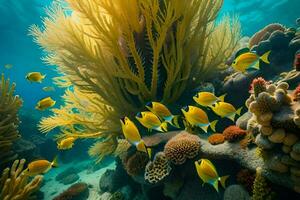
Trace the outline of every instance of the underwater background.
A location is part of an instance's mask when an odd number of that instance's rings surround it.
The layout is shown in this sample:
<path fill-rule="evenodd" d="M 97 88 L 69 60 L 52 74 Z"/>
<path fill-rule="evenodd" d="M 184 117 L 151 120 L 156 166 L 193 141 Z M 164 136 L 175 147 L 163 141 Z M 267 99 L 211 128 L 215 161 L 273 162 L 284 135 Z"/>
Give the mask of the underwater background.
<path fill-rule="evenodd" d="M 13 147 L 18 154 L 18 159 L 25 158 L 29 162 L 39 159 L 51 161 L 58 155 L 59 159 L 59 167 L 52 169 L 44 175 L 44 179 L 39 186 L 41 190 L 36 189 L 33 193 L 37 199 L 112 199 L 174 199 L 178 200 L 201 199 L 250 199 L 255 178 L 263 178 L 259 172 L 252 171 L 255 165 L 250 164 L 249 170 L 237 165 L 232 165 L 231 157 L 225 153 L 236 154 L 226 148 L 216 156 L 212 156 L 212 160 L 219 157 L 213 162 L 220 176 L 232 171 L 230 179 L 227 185 L 240 184 L 226 195 L 223 190 L 216 192 L 209 181 L 200 192 L 193 191 L 194 185 L 202 186 L 201 180 L 179 182 L 180 171 L 192 171 L 194 163 L 176 167 L 177 173 L 168 180 L 173 184 L 160 183 L 154 186 L 146 187 L 139 187 L 145 183 L 139 176 L 132 178 L 131 173 L 121 167 L 120 161 L 115 161 L 114 156 L 106 157 L 100 163 L 95 163 L 95 157 L 90 157 L 88 153 L 89 149 L 94 143 L 95 136 L 89 136 L 80 140 L 76 140 L 74 147 L 66 151 L 58 150 L 55 136 L 60 130 L 54 129 L 45 135 L 37 126 L 42 118 L 51 116 L 53 112 L 49 109 L 42 111 L 36 109 L 37 102 L 46 97 L 50 97 L 56 101 L 55 108 L 65 105 L 63 97 L 66 89 L 55 85 L 52 78 L 63 75 L 61 70 L 57 70 L 56 66 L 47 64 L 41 59 L 48 55 L 36 41 L 29 30 L 32 25 L 43 26 L 42 20 L 47 16 L 45 9 L 54 3 L 50 0 L 0 0 L 0 74 L 4 74 L 12 82 L 16 83 L 15 94 L 19 95 L 23 102 L 22 106 L 18 112 L 20 123 L 18 129 L 23 138 Z M 241 27 L 241 36 L 247 41 L 257 32 L 272 23 L 279 23 L 288 28 L 293 27 L 296 33 L 300 23 L 295 21 L 300 17 L 300 0 L 225 0 L 215 21 L 221 21 L 225 15 L 230 17 L 237 16 Z M 288 72 L 293 70 L 294 56 L 299 55 L 298 51 L 284 46 L 282 51 L 278 50 L 274 56 L 274 66 L 280 66 L 278 71 L 268 73 L 273 69 L 264 67 L 261 74 L 251 74 L 249 79 L 242 77 L 241 82 L 224 84 L 227 77 L 234 79 L 233 71 L 228 70 L 216 78 L 223 81 L 211 79 L 193 89 L 194 94 L 203 90 L 218 93 L 217 97 L 227 92 L 227 99 L 236 109 L 244 105 L 249 96 L 248 90 L 253 79 L 261 76 L 272 83 L 276 83 L 282 79 L 290 81 L 290 93 L 299 83 L 299 75 L 294 73 L 288 77 L 284 77 Z M 292 165 L 291 169 L 283 169 L 284 173 L 294 169 L 292 180 L 286 178 L 282 182 L 277 180 L 281 176 L 269 175 L 273 181 L 262 180 L 258 188 L 263 188 L 261 193 L 268 193 L 270 199 L 284 199 L 288 194 L 299 198 L 300 186 L 300 150 L 297 149 L 296 161 Z M 25 78 L 31 72 L 39 72 L 46 75 L 42 83 L 32 83 Z M 234 124 L 228 119 L 217 125 L 220 130 Z M 137 161 L 131 162 L 133 168 L 140 163 L 145 161 L 144 155 L 136 155 Z M 300 137 L 299 128 L 292 125 L 291 132 L 286 131 L 286 134 L 295 132 Z M 248 129 L 247 123 L 250 119 L 249 115 L 242 120 L 244 129 Z M 258 42 L 257 52 L 265 53 L 264 48 L 270 44 L 260 46 Z M 226 61 L 231 65 L 238 56 L 234 54 Z M 165 142 L 174 137 L 171 131 L 169 136 L 158 136 L 164 138 Z M 71 197 L 63 197 L 63 192 L 72 187 L 69 191 Z M 297 110 L 300 105 L 296 104 L 292 109 L 299 118 Z M 196 175 L 196 169 L 193 174 L 184 175 L 186 180 Z M 268 141 L 264 141 L 269 150 L 273 145 Z M 291 146 L 285 145 L 287 152 L 291 152 L 292 142 Z M 159 155 L 155 150 L 151 150 L 153 155 L 149 157 L 153 160 L 154 154 Z M 187 104 L 191 104 L 192 96 L 186 95 L 185 99 L 191 99 Z M 294 48 L 299 48 L 299 38 L 295 43 Z M 242 184 L 246 185 L 246 189 L 237 188 Z M 215 116 L 209 112 L 208 116 L 211 120 Z M 282 90 L 287 94 L 287 88 L 282 85 Z M 239 172 L 238 181 L 234 180 L 237 174 L 233 172 Z M 235 190 L 242 190 L 236 193 L 244 197 L 235 196 Z M 258 127 L 271 127 L 258 123 Z M 91 105 L 81 102 L 84 108 Z M 188 145 L 194 145 L 190 137 Z M 208 152 L 206 158 L 216 152 Z M 281 124 L 274 128 L 284 129 Z M 267 197 L 253 197 L 253 199 L 262 199 Z M 144 189 L 149 196 L 143 196 Z M 279 165 L 273 168 L 282 170 Z M 75 113 L 81 113 L 73 107 Z M 177 131 L 176 126 L 170 129 Z M 174 108 L 179 110 L 175 102 Z M 279 143 L 275 138 L 275 146 Z M 255 153 L 263 156 L 263 152 Z M 3 165 L 1 170 L 9 166 Z M 45 87 L 51 87 L 48 92 Z M 128 156 L 126 163 L 132 157 Z M 117 168 L 120 173 L 114 173 Z M 20 199 L 30 199 L 24 196 Z M 222 140 L 216 136 L 215 140 Z M 245 108 L 242 113 L 247 113 Z M 240 49 L 234 49 L 236 53 Z M 241 89 L 246 89 L 242 93 Z M 181 127 L 186 126 L 181 123 Z M 242 98 L 244 102 L 240 102 Z"/>

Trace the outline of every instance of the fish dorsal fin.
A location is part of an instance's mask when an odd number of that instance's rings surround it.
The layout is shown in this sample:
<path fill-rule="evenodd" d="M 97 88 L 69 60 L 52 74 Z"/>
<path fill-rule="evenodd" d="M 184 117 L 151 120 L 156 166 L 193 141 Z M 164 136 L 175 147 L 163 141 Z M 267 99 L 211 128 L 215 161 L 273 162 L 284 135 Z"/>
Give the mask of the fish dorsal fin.
<path fill-rule="evenodd" d="M 245 53 L 250 52 L 250 50 L 247 46 L 246 48 L 243 48 L 237 51 L 235 55 L 235 59 L 236 58 Z"/>

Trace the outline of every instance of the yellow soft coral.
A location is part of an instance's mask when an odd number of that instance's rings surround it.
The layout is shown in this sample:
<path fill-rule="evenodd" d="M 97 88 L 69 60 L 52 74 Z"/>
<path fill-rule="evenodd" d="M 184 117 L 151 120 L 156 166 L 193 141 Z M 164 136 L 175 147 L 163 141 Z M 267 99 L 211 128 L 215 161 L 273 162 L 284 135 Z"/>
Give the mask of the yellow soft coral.
<path fill-rule="evenodd" d="M 25 159 L 21 159 L 23 160 L 15 160 L 11 168 L 6 168 L 3 172 L 0 181 L 0 199 L 3 200 L 26 200 L 32 198 L 34 193 L 38 190 L 42 182 L 42 176 L 35 176 L 31 181 L 29 177 L 30 176 L 25 175 L 24 173 L 26 169 L 24 169 Z"/>
<path fill-rule="evenodd" d="M 7 163 L 17 158 L 17 154 L 13 151 L 12 147 L 14 142 L 21 137 L 18 131 L 19 120 L 17 115 L 18 111 L 22 104 L 22 100 L 17 96 L 14 95 L 15 88 L 15 84 L 10 84 L 9 79 L 5 79 L 4 74 L 2 74 L 0 85 L 0 153 L 0 167 L 5 167 Z"/>
<path fill-rule="evenodd" d="M 175 103 L 185 91 L 195 88 L 205 79 L 224 67 L 222 63 L 236 50 L 240 36 L 240 26 L 236 19 L 232 20 L 226 17 L 218 23 L 214 22 L 224 0 L 197 0 L 185 1 L 163 0 L 104 0 L 100 1 L 92 0 L 66 0 L 67 4 L 56 3 L 48 12 L 49 17 L 44 18 L 44 26 L 40 28 L 36 26 L 32 27 L 31 32 L 37 41 L 49 54 L 45 59 L 49 64 L 58 66 L 58 71 L 62 72 L 63 77 L 54 79 L 56 83 L 63 87 L 73 84 L 79 91 L 67 92 L 67 105 L 55 111 L 53 116 L 42 120 L 40 127 L 43 132 L 47 132 L 56 127 L 69 128 L 76 124 L 80 124 L 82 132 L 100 132 L 117 135 L 121 134 L 119 119 L 124 116 L 133 117 L 135 113 L 141 110 L 148 101 L 160 100 L 165 103 Z M 87 99 L 91 106 L 84 106 L 82 111 L 81 99 Z M 76 96 L 81 96 L 77 99 L 72 97 L 72 93 Z"/>

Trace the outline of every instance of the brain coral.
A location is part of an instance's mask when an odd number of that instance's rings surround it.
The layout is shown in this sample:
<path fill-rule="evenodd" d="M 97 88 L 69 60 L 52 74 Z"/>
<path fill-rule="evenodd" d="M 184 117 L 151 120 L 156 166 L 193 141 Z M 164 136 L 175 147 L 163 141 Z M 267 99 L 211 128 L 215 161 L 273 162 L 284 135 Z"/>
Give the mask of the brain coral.
<path fill-rule="evenodd" d="M 154 184 L 162 180 L 170 174 L 171 169 L 170 164 L 165 155 L 163 152 L 160 152 L 156 154 L 154 160 L 149 162 L 146 167 L 145 170 L 144 178 L 150 183 Z"/>
<path fill-rule="evenodd" d="M 128 156 L 125 157 L 127 158 L 122 159 L 123 164 L 125 169 L 129 175 L 134 176 L 138 175 L 142 172 L 144 171 L 145 167 L 147 164 L 149 160 L 148 156 L 146 153 L 142 152 L 137 152 L 132 155 Z"/>
<path fill-rule="evenodd" d="M 187 158 L 191 159 L 197 156 L 200 151 L 200 140 L 198 136 L 190 134 L 186 132 L 183 132 L 170 139 L 167 143 L 164 148 L 164 152 L 166 156 L 166 158 L 176 165 L 180 165 L 184 163 L 185 162 Z"/>
<path fill-rule="evenodd" d="M 214 134 L 208 137 L 208 142 L 213 145 L 215 145 L 219 144 L 224 143 L 225 139 L 224 135 L 219 133 L 215 133 L 217 134 Z"/>
<path fill-rule="evenodd" d="M 237 126 L 230 126 L 226 128 L 223 132 L 223 134 L 226 140 L 230 141 L 228 142 L 233 142 L 245 136 L 246 136 L 246 131 L 242 129 Z"/>

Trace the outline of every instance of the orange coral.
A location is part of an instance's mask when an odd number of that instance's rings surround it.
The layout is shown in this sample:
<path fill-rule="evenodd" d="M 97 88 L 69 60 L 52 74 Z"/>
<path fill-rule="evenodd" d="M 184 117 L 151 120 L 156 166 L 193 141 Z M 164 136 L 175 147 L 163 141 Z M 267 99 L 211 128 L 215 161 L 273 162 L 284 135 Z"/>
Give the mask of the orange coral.
<path fill-rule="evenodd" d="M 213 145 L 221 144 L 224 143 L 225 139 L 224 135 L 219 133 L 215 133 L 217 134 L 214 134 L 208 137 L 208 142 Z"/>
<path fill-rule="evenodd" d="M 293 92 L 293 100 L 295 101 L 299 101 L 300 99 L 300 83 Z"/>
<path fill-rule="evenodd" d="M 223 132 L 223 134 L 226 140 L 230 141 L 228 142 L 233 142 L 240 139 L 245 136 L 246 136 L 247 131 L 246 133 L 246 131 L 242 129 L 237 126 L 230 126 L 226 128 Z"/>
<path fill-rule="evenodd" d="M 142 152 L 137 152 L 132 155 L 128 155 L 127 157 L 122 160 L 124 167 L 128 174 L 132 176 L 136 176 L 143 172 L 149 160 L 148 156 L 146 153 Z"/>
<path fill-rule="evenodd" d="M 55 200 L 64 200 L 81 199 L 87 199 L 87 198 L 89 195 L 89 189 L 87 184 L 82 182 L 80 183 L 78 183 L 74 184 L 67 189 L 67 190 L 63 192 L 58 196 L 53 199 Z"/>
<path fill-rule="evenodd" d="M 256 33 L 250 38 L 249 45 L 250 48 L 258 44 L 262 41 L 269 39 L 269 38 L 271 34 L 272 33 L 277 30 L 281 31 L 285 31 L 285 29 L 282 25 L 277 23 L 273 23 L 268 25 Z"/>
<path fill-rule="evenodd" d="M 188 158 L 191 159 L 195 157 L 199 154 L 201 145 L 200 144 L 200 139 L 198 136 L 185 132 L 183 132 L 170 139 L 167 143 L 164 148 L 164 152 L 166 156 L 166 158 L 172 162 L 177 165 L 183 164 Z"/>

